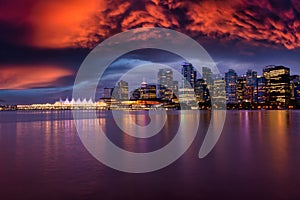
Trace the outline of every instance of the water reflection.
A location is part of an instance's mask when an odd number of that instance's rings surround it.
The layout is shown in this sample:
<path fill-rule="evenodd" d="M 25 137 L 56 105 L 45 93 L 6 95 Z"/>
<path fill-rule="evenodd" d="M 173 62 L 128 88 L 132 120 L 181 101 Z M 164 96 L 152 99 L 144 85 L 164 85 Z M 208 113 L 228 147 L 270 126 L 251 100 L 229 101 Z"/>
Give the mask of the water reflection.
<path fill-rule="evenodd" d="M 299 199 L 300 195 L 299 189 L 300 179 L 298 172 L 300 168 L 300 128 L 299 124 L 300 116 L 300 111 L 228 111 L 225 125 L 221 137 L 212 151 L 208 156 L 200 160 L 197 156 L 212 115 L 208 112 L 202 112 L 199 125 L 198 137 L 190 148 L 178 161 L 166 168 L 156 172 L 139 175 L 135 175 L 117 172 L 101 164 L 92 157 L 83 146 L 77 135 L 74 124 L 70 117 L 70 111 L 42 113 L 34 112 L 0 114 L 0 175 L 1 199 L 17 199 L 21 197 L 25 199 L 79 199 L 83 197 L 87 199 L 96 199 L 137 198 L 152 199 L 161 197 L 167 199 L 173 199 L 177 197 L 190 199 L 201 198 L 217 199 L 231 197 L 235 199 L 260 199 L 262 194 L 267 199 Z M 123 133 L 116 125 L 110 113 L 104 112 L 97 113 L 98 119 L 93 119 L 86 113 L 87 118 L 81 120 L 81 126 L 88 130 L 94 130 L 92 125 L 99 124 L 109 138 L 117 145 L 133 152 L 144 152 L 153 151 L 164 146 L 169 143 L 175 135 L 180 117 L 177 112 L 170 112 L 164 127 L 158 134 L 150 138 L 135 138 Z M 187 127 L 193 119 L 187 115 L 185 120 Z M 140 116 L 139 120 L 141 124 L 147 121 L 146 117 Z M 128 166 L 128 160 L 122 159 L 123 164 Z M 106 154 L 107 150 L 104 146 L 101 150 Z M 127 123 L 127 118 L 123 118 L 124 125 Z M 131 117 L 135 119 L 134 112 Z M 173 195 L 175 190 L 177 196 Z"/>

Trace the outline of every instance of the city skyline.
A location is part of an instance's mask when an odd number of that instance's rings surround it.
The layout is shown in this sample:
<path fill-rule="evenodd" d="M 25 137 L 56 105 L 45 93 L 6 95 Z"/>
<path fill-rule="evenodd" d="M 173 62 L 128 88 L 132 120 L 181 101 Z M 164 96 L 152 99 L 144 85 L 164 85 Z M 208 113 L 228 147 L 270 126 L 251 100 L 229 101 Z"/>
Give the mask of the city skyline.
<path fill-rule="evenodd" d="M 126 30 L 143 27 L 160 27 L 172 29 L 183 33 L 199 42 L 209 53 L 223 74 L 230 67 L 238 73 L 245 71 L 249 68 L 258 71 L 264 66 L 272 64 L 285 66 L 290 68 L 292 74 L 300 74 L 299 37 L 300 19 L 299 21 L 300 6 L 299 1 L 294 0 L 282 1 L 256 0 L 251 2 L 242 0 L 230 1 L 192 1 L 162 1 L 137 1 L 133 0 L 127 1 L 109 2 L 102 0 L 95 0 L 83 5 L 78 1 L 45 1 L 41 2 L 37 0 L 15 1 L 4 0 L 0 4 L 0 35 L 0 68 L 1 72 L 0 87 L 0 100 L 1 104 L 29 103 L 34 101 L 43 102 L 49 99 L 53 101 L 61 96 L 71 96 L 74 79 L 82 61 L 95 46 L 109 37 Z M 161 63 L 174 65 L 179 59 L 167 53 L 148 51 L 147 53 L 135 52 L 118 60 L 115 64 L 115 71 L 109 76 L 118 76 L 123 73 L 123 68 L 130 69 L 138 64 L 151 63 Z M 75 18 L 73 13 L 78 13 Z"/>
<path fill-rule="evenodd" d="M 123 80 L 119 80 L 114 87 L 108 87 L 102 88 L 101 98 L 86 98 L 70 99 L 66 96 L 65 101 L 61 99 L 53 104 L 48 102 L 45 104 L 17 105 L 17 107 L 2 107 L 6 110 L 15 109 L 110 109 L 131 109 L 158 108 L 162 107 L 170 109 L 210 109 L 214 108 L 223 109 L 226 107 L 220 106 L 216 102 L 224 102 L 227 109 L 300 109 L 300 75 L 290 75 L 290 69 L 283 66 L 270 65 L 266 66 L 262 69 L 262 75 L 259 75 L 255 70 L 249 69 L 241 75 L 237 74 L 234 69 L 229 69 L 224 75 L 218 74 L 213 74 L 211 69 L 206 67 L 202 67 L 201 76 L 197 78 L 197 72 L 192 63 L 184 62 L 181 65 L 181 77 L 175 79 L 173 69 L 168 67 L 162 68 L 158 68 L 156 72 L 156 82 L 147 83 L 145 79 L 138 86 Z M 155 72 L 152 68 L 151 72 Z"/>

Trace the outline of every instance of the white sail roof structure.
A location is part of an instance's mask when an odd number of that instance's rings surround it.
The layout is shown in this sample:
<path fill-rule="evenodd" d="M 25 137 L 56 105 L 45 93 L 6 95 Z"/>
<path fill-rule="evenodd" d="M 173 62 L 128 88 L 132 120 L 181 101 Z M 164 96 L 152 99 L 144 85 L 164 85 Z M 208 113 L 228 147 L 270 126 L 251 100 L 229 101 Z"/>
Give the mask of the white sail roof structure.
<path fill-rule="evenodd" d="M 82 104 L 81 100 L 79 99 L 81 98 L 78 98 L 75 103 L 78 104 Z"/>
<path fill-rule="evenodd" d="M 87 104 L 87 101 L 85 97 L 82 102 L 82 104 Z"/>
<path fill-rule="evenodd" d="M 92 98 L 90 98 L 87 103 L 90 104 L 94 104 L 94 101 L 93 103 Z"/>
<path fill-rule="evenodd" d="M 75 101 L 73 97 L 70 103 L 72 104 L 75 104 Z"/>
<path fill-rule="evenodd" d="M 64 104 L 70 104 L 70 102 L 68 98 L 68 96 L 64 102 Z"/>

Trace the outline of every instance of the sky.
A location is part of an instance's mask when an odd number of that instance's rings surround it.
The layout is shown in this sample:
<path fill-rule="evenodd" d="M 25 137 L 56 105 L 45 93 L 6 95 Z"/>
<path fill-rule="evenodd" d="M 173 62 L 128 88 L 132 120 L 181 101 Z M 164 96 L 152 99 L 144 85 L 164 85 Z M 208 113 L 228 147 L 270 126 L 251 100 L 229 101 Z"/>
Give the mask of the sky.
<path fill-rule="evenodd" d="M 162 27 L 176 30 L 189 36 L 201 44 L 211 56 L 222 73 L 231 68 L 242 74 L 248 69 L 254 69 L 260 74 L 265 65 L 283 65 L 291 69 L 291 74 L 300 74 L 300 1 L 296 0 L 188 0 L 183 1 L 173 0 L 90 0 L 85 2 L 78 0 L 0 0 L 0 104 L 24 104 L 53 102 L 60 98 L 71 98 L 73 85 L 78 69 L 85 58 L 96 45 L 108 38 L 120 32 L 139 27 Z M 146 59 L 141 52 L 134 52 L 115 62 L 115 72 L 107 73 L 110 77 L 121 73 L 123 68 L 129 68 L 139 63 L 162 62 L 154 51 Z M 177 58 L 170 56 L 168 63 L 176 64 Z M 168 53 L 162 54 L 164 59 Z"/>

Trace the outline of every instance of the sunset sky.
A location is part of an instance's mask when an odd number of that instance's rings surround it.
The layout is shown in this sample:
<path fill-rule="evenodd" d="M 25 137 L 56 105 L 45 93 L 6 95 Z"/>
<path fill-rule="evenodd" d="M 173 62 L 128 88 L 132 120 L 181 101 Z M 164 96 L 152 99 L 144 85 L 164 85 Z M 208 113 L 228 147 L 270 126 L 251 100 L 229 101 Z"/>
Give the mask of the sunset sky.
<path fill-rule="evenodd" d="M 60 97 L 64 98 L 71 97 L 72 87 L 76 73 L 86 55 L 98 44 L 105 39 L 113 35 L 129 29 L 141 27 L 160 27 L 169 28 L 186 34 L 199 42 L 210 54 L 222 72 L 233 67 L 240 75 L 249 68 L 257 70 L 260 75 L 263 67 L 272 64 L 283 65 L 291 68 L 291 74 L 300 74 L 300 0 L 255 0 L 251 1 L 241 0 L 187 0 L 183 1 L 175 0 L 91 0 L 87 1 L 73 0 L 1 0 L 0 6 L 0 104 L 44 103 L 48 102 L 52 103 Z"/>

